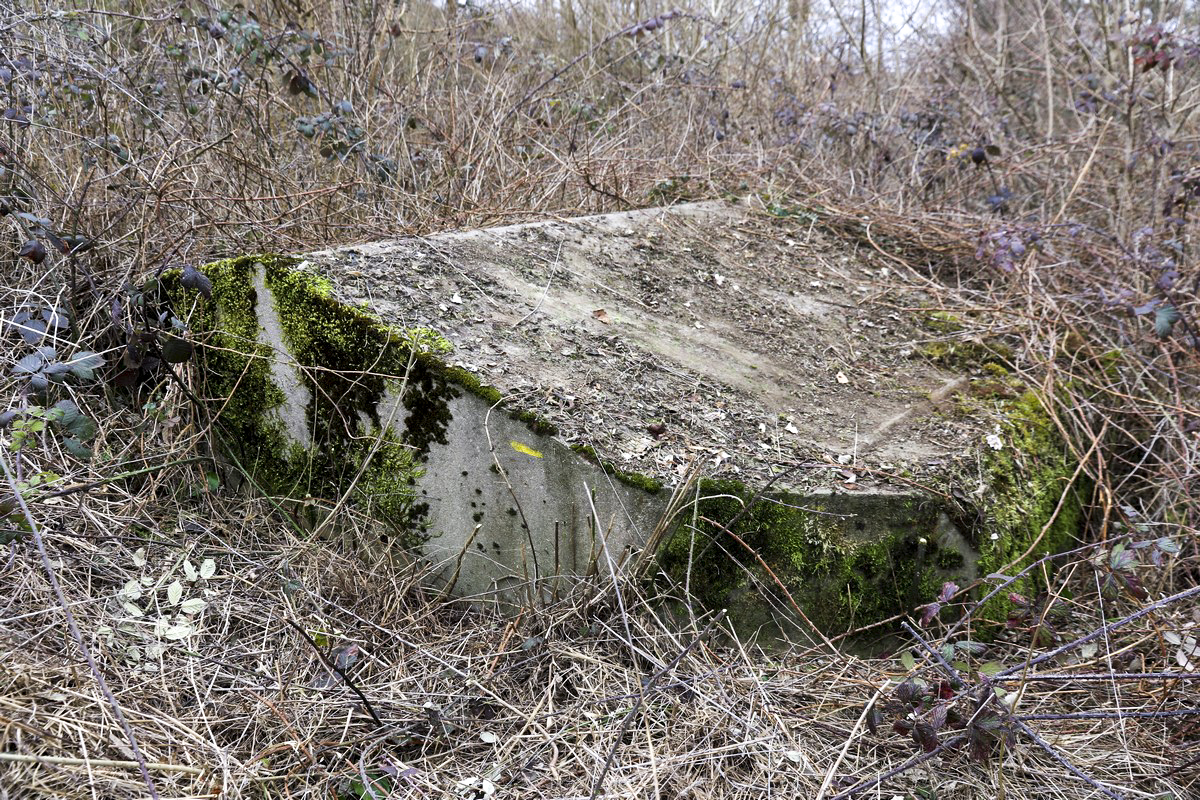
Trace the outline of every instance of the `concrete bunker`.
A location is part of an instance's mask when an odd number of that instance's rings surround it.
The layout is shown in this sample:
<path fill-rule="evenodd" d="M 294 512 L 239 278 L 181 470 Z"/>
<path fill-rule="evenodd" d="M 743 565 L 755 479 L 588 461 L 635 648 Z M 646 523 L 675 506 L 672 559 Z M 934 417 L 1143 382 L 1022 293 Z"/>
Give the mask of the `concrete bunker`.
<path fill-rule="evenodd" d="M 722 202 L 339 248 L 298 258 L 246 257 L 207 266 L 215 297 L 193 319 L 207 399 L 222 422 L 224 445 L 265 491 L 293 498 L 346 499 L 352 508 L 387 523 L 393 543 L 430 562 L 443 589 L 481 602 L 521 603 L 552 598 L 588 574 L 628 571 L 653 554 L 659 580 L 709 606 L 726 606 L 743 629 L 786 627 L 791 601 L 829 633 L 903 612 L 931 598 L 946 579 L 964 584 L 1009 562 L 1037 543 L 1029 558 L 1065 546 L 1077 532 L 1082 508 L 1074 495 L 1060 502 L 1075 469 L 1038 402 L 1004 378 L 1003 357 L 986 350 L 971 363 L 939 364 L 938 346 L 955 336 L 943 318 L 903 317 L 864 300 L 862 285 L 887 277 L 885 269 L 829 234 Z M 640 553 L 668 508 L 672 488 L 693 471 L 704 476 L 688 512 L 671 518 L 656 554 Z"/>

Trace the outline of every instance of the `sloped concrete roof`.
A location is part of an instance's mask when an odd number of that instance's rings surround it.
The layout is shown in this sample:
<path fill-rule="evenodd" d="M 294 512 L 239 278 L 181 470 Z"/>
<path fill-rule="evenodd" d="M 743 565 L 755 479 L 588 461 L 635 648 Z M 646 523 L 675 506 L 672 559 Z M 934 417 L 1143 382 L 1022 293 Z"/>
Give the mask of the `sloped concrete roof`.
<path fill-rule="evenodd" d="M 557 426 L 560 441 L 587 444 L 625 470 L 675 483 L 694 461 L 707 476 L 734 477 L 752 484 L 776 478 L 779 488 L 860 490 L 899 472 L 917 476 L 981 441 L 985 432 L 935 412 L 966 380 L 935 365 L 922 355 L 922 345 L 939 335 L 922 325 L 923 296 L 905 289 L 882 258 L 867 259 L 802 216 L 779 218 L 723 201 L 552 221 L 351 246 L 310 254 L 309 261 L 331 277 L 343 300 L 369 305 L 391 324 L 433 327 L 457 348 L 449 358 L 504 394 L 511 407 L 534 411 Z M 836 470 L 794 469 L 780 479 L 780 470 L 833 463 Z"/>

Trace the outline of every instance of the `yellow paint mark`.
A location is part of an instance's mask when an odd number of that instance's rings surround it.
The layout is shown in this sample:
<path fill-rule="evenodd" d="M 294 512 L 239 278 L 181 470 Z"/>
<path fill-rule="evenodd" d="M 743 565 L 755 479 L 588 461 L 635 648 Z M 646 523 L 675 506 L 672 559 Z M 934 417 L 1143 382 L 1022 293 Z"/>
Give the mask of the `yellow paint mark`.
<path fill-rule="evenodd" d="M 535 458 L 542 458 L 543 454 L 539 451 L 529 447 L 526 445 L 514 440 L 510 441 L 511 447 L 516 451 Z"/>

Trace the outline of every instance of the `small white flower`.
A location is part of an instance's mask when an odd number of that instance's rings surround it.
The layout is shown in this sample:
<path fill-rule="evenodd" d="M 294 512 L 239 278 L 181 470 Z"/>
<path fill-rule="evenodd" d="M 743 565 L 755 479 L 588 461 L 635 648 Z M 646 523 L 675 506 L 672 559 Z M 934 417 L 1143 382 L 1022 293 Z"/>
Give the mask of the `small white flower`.
<path fill-rule="evenodd" d="M 1004 443 L 1000 436 L 994 433 L 987 435 L 986 442 L 993 450 L 999 450 L 1003 449 Z"/>

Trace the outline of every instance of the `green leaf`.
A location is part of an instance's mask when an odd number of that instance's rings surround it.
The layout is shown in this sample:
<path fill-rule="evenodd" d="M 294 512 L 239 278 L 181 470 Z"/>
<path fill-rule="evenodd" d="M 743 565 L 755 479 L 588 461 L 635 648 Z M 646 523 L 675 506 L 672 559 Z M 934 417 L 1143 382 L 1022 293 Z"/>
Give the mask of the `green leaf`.
<path fill-rule="evenodd" d="M 75 377 L 81 380 L 89 381 L 95 379 L 94 370 L 104 367 L 105 361 L 101 355 L 90 351 L 79 351 L 64 363 Z"/>
<path fill-rule="evenodd" d="M 76 420 L 82 414 L 73 401 L 69 400 L 63 400 L 58 402 L 52 407 L 46 410 L 43 416 L 46 419 L 60 424 L 65 427 Z"/>
<path fill-rule="evenodd" d="M 13 374 L 34 374 L 40 371 L 45 363 L 45 357 L 38 352 L 34 352 L 22 357 L 13 367 Z"/>
<path fill-rule="evenodd" d="M 86 252 L 94 247 L 94 242 L 86 236 L 79 234 L 68 234 L 61 238 L 62 246 L 66 248 L 64 251 L 65 254 Z"/>
<path fill-rule="evenodd" d="M 1136 564 L 1136 557 L 1133 552 L 1126 548 L 1126 542 L 1122 541 L 1113 547 L 1110 557 L 1110 565 L 1115 570 L 1127 570 Z"/>
<path fill-rule="evenodd" d="M 1180 546 L 1176 541 L 1168 537 L 1161 537 L 1155 541 L 1156 547 L 1163 553 L 1175 554 L 1180 552 Z"/>
<path fill-rule="evenodd" d="M 72 400 L 61 400 L 49 411 L 56 412 L 56 420 L 68 434 L 82 441 L 87 441 L 95 436 L 97 428 L 94 422 L 80 411 L 77 405 Z"/>
<path fill-rule="evenodd" d="M 179 606 L 182 613 L 191 615 L 200 613 L 207 605 L 203 599 L 194 597 L 182 601 Z"/>
<path fill-rule="evenodd" d="M 910 651 L 905 651 L 900 654 L 899 658 L 901 663 L 907 671 L 911 672 L 916 668 L 915 659 Z"/>
<path fill-rule="evenodd" d="M 72 369 L 71 364 L 56 362 L 54 363 L 46 364 L 42 370 L 42 374 L 56 383 L 61 383 L 65 381 L 67 374 L 71 373 Z"/>
<path fill-rule="evenodd" d="M 188 361 L 191 357 L 194 349 L 192 344 L 185 339 L 169 334 L 164 336 L 162 344 L 162 355 L 164 360 L 169 363 L 180 363 Z"/>
<path fill-rule="evenodd" d="M 46 259 L 46 249 L 40 242 L 34 239 L 30 239 L 21 246 L 18 252 L 18 256 L 26 258 L 36 264 L 40 264 Z"/>
<path fill-rule="evenodd" d="M 1164 339 L 1170 336 L 1176 323 L 1180 320 L 1181 315 L 1174 306 L 1170 304 L 1166 304 L 1157 308 L 1155 312 L 1155 331 L 1158 337 Z"/>
<path fill-rule="evenodd" d="M 390 796 L 392 791 L 392 778 L 377 772 L 373 771 L 367 774 L 367 785 L 360 779 L 352 780 L 348 785 L 348 791 L 352 793 L 353 797 L 363 800 Z"/>
<path fill-rule="evenodd" d="M 190 623 L 185 622 L 181 622 L 168 627 L 163 634 L 166 639 L 178 641 L 186 638 L 192 634 L 194 629 Z"/>
<path fill-rule="evenodd" d="M 93 454 L 92 450 L 75 437 L 65 437 L 63 440 L 63 446 L 70 454 L 82 460 L 90 460 Z"/>
<path fill-rule="evenodd" d="M 989 733 L 1001 730 L 1003 720 L 997 713 L 990 711 L 985 711 L 975 716 L 974 726 Z"/>
<path fill-rule="evenodd" d="M 97 427 L 94 421 L 90 417 L 80 414 L 70 423 L 64 422 L 64 426 L 70 434 L 81 441 L 88 441 L 95 437 L 97 431 Z"/>
<path fill-rule="evenodd" d="M 989 661 L 979 667 L 979 672 L 984 675 L 990 677 L 994 676 L 1003 671 L 1004 667 L 1000 662 L 993 661 Z"/>

